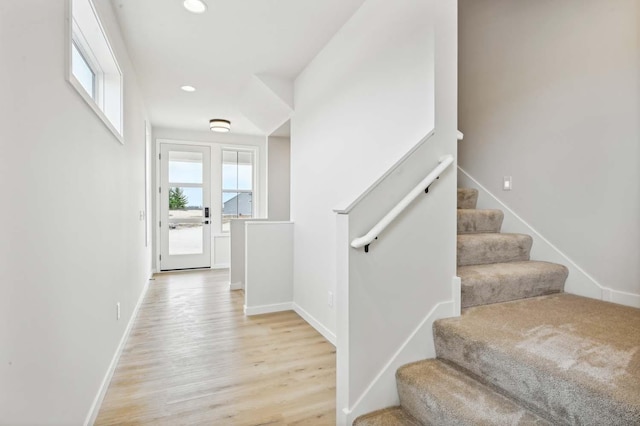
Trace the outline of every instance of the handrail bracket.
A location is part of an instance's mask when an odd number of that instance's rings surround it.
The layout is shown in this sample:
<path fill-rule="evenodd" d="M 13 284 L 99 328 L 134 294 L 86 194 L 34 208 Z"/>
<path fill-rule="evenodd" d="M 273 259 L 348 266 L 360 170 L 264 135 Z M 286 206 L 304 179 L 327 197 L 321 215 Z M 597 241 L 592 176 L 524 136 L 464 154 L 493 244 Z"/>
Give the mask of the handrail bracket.
<path fill-rule="evenodd" d="M 434 183 L 432 181 L 432 183 L 428 185 L 425 189 L 425 194 L 428 194 L 430 186 Z M 439 175 L 437 178 L 436 176 L 436 180 L 441 178 L 440 177 Z"/>

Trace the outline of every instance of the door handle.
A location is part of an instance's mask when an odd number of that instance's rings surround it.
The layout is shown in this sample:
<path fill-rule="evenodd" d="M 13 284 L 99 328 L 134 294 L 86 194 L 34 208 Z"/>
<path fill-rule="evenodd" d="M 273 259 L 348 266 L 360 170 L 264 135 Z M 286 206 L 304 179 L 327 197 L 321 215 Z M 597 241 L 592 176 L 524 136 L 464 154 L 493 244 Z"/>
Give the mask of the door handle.
<path fill-rule="evenodd" d="M 201 222 L 206 225 L 210 224 L 209 220 L 204 220 L 206 221 Z"/>

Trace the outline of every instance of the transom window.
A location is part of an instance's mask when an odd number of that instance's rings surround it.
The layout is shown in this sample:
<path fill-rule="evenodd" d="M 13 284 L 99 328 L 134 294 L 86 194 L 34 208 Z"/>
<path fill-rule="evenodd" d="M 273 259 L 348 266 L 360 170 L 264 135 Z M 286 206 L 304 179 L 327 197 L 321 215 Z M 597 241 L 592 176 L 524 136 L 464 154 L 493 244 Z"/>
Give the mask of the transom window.
<path fill-rule="evenodd" d="M 68 47 L 70 52 L 68 79 L 71 84 L 98 116 L 122 143 L 123 131 L 123 76 L 103 27 L 100 21 L 92 0 L 69 0 L 71 4 Z"/>

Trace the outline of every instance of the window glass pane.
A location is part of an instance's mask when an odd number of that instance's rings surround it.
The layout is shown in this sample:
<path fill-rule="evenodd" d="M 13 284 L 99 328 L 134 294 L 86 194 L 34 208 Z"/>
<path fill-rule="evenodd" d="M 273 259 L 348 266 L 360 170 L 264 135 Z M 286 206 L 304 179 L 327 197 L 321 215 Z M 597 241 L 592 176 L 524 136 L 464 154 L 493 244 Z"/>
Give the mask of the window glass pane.
<path fill-rule="evenodd" d="M 248 192 L 223 192 L 222 197 L 223 208 L 222 215 L 222 232 L 229 232 L 229 223 L 230 219 L 239 218 L 252 218 L 252 193 Z"/>
<path fill-rule="evenodd" d="M 238 152 L 238 185 L 237 189 L 244 190 L 252 190 L 252 154 L 249 152 Z"/>
<path fill-rule="evenodd" d="M 72 73 L 91 98 L 95 98 L 95 75 L 88 63 L 78 49 L 74 42 L 72 44 Z"/>
<path fill-rule="evenodd" d="M 203 193 L 203 188 L 179 187 L 171 187 L 169 190 L 169 255 L 194 254 L 202 254 L 204 248 L 203 244 L 204 240 L 203 225 L 203 209 L 202 205 Z"/>
<path fill-rule="evenodd" d="M 234 151 L 223 151 L 222 189 L 238 189 L 238 168 L 237 170 L 238 153 Z"/>
<path fill-rule="evenodd" d="M 174 151 L 169 151 L 169 183 L 186 183 L 199 184 L 203 183 L 203 154 L 200 152 Z"/>

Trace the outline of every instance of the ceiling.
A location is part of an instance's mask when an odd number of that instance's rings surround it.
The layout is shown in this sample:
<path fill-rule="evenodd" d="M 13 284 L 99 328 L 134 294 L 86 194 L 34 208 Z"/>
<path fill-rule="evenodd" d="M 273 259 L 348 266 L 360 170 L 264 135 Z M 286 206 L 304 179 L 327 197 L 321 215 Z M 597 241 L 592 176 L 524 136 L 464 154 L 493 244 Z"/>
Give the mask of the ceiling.
<path fill-rule="evenodd" d="M 264 96 L 247 96 L 247 91 L 256 85 L 256 76 L 267 75 L 292 86 L 295 78 L 360 6 L 365 0 L 205 0 L 209 10 L 202 14 L 193 14 L 183 9 L 182 0 L 111 0 L 115 10 L 145 98 L 145 102 L 153 126 L 195 130 L 208 130 L 208 121 L 212 118 L 223 118 L 232 121 L 232 132 L 243 134 L 268 134 L 255 113 L 266 106 L 250 105 L 260 100 L 264 103 Z M 191 94 L 179 89 L 184 85 L 194 86 L 197 90 Z"/>

